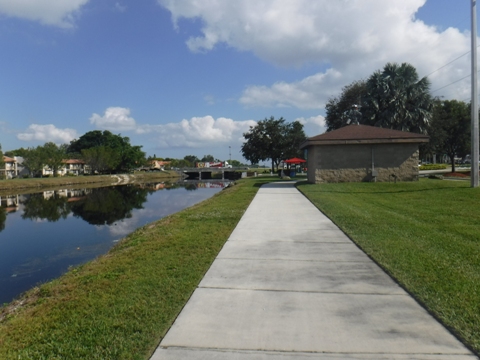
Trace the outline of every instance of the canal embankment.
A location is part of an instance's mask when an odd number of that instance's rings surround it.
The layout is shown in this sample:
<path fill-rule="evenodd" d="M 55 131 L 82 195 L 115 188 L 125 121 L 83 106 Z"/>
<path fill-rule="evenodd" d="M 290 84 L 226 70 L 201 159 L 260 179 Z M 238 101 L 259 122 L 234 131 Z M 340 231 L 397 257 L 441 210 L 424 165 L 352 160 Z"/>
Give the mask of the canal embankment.
<path fill-rule="evenodd" d="M 129 174 L 96 175 L 88 176 L 73 176 L 53 177 L 16 179 L 0 180 L 0 194 L 4 194 L 14 192 L 22 193 L 62 187 L 68 188 L 77 187 L 83 187 L 91 185 L 100 185 L 109 186 L 152 181 L 161 181 L 170 180 L 175 181 L 183 177 L 177 171 L 165 171 L 161 172 L 149 172 L 151 173 L 140 172 Z"/>
<path fill-rule="evenodd" d="M 0 309 L 0 359 L 33 358 L 70 359 L 146 359 L 152 353 L 204 275 L 240 219 L 262 183 L 271 182 L 273 178 L 263 177 L 238 182 L 205 201 L 190 208 L 139 228 L 120 242 L 105 255 L 79 267 L 71 269 L 67 274 L 53 281 L 37 286 L 15 301 Z"/>

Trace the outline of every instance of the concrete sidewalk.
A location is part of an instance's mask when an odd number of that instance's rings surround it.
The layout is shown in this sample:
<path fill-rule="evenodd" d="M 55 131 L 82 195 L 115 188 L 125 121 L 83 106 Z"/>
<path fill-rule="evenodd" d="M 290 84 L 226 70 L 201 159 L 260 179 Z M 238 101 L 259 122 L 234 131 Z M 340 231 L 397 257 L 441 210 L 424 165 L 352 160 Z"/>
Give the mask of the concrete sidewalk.
<path fill-rule="evenodd" d="M 194 359 L 260 360 L 321 359 L 442 359 L 468 360 L 478 359 L 471 352 L 434 319 L 360 250 L 327 218 L 317 209 L 290 183 L 271 183 L 261 188 L 222 250 L 154 354 L 151 360 Z"/>

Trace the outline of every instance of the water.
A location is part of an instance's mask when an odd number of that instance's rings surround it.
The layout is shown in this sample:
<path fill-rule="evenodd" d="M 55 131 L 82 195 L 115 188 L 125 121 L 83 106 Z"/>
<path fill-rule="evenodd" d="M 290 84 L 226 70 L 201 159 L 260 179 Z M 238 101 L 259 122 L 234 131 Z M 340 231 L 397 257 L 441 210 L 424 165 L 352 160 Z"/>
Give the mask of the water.
<path fill-rule="evenodd" d="M 114 244 L 137 228 L 198 203 L 212 196 L 223 188 L 226 183 L 220 182 L 201 182 L 184 186 L 159 183 L 153 184 L 131 185 L 86 189 L 48 191 L 34 194 L 2 196 L 0 211 L 0 304 L 9 302 L 20 294 L 38 284 L 55 278 L 67 271 L 69 267 L 79 265 L 107 252 Z"/>

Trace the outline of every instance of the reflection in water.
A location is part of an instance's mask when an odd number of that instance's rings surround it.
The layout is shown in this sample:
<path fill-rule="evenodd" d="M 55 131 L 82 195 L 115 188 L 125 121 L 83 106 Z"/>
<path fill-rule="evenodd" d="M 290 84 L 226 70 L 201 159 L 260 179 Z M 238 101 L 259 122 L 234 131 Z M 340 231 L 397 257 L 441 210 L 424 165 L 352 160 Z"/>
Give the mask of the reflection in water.
<path fill-rule="evenodd" d="M 143 209 L 142 204 L 147 201 L 147 197 L 149 190 L 140 188 L 135 186 L 124 186 L 120 187 L 93 189 L 91 193 L 75 202 L 71 203 L 71 210 L 75 216 L 81 218 L 90 224 L 95 225 L 110 225 L 119 220 L 126 218 L 131 218 L 133 209 Z"/>
<path fill-rule="evenodd" d="M 37 194 L 2 196 L 0 211 L 0 304 L 7 302 L 40 282 L 44 282 L 59 276 L 71 266 L 76 266 L 107 252 L 117 241 L 141 226 L 191 206 L 213 195 L 227 184 L 219 182 L 196 182 L 188 184 L 188 189 L 197 191 L 186 191 L 185 184 L 157 183 L 86 189 L 45 191 Z"/>
<path fill-rule="evenodd" d="M 47 220 L 51 222 L 55 222 L 62 218 L 65 220 L 70 212 L 68 205 L 67 199 L 56 192 L 51 192 L 47 192 L 27 195 L 22 203 L 23 205 L 23 209 L 22 219 L 40 220 Z"/>
<path fill-rule="evenodd" d="M 6 215 L 6 211 L 2 206 L 0 209 L 0 232 L 4 230 L 5 228 Z"/>

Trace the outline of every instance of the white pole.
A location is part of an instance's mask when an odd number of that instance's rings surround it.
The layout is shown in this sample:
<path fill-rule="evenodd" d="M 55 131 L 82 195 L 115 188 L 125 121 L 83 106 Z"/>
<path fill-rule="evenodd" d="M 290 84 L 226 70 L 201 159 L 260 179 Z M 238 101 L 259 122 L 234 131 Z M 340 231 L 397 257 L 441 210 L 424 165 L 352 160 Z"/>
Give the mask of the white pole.
<path fill-rule="evenodd" d="M 479 187 L 479 134 L 478 111 L 478 96 L 477 73 L 477 27 L 476 4 L 476 0 L 472 0 L 471 13 L 471 24 L 472 28 L 471 32 L 472 74 L 472 94 L 471 105 L 472 109 L 471 132 L 471 156 L 472 160 L 471 167 L 471 187 Z"/>

